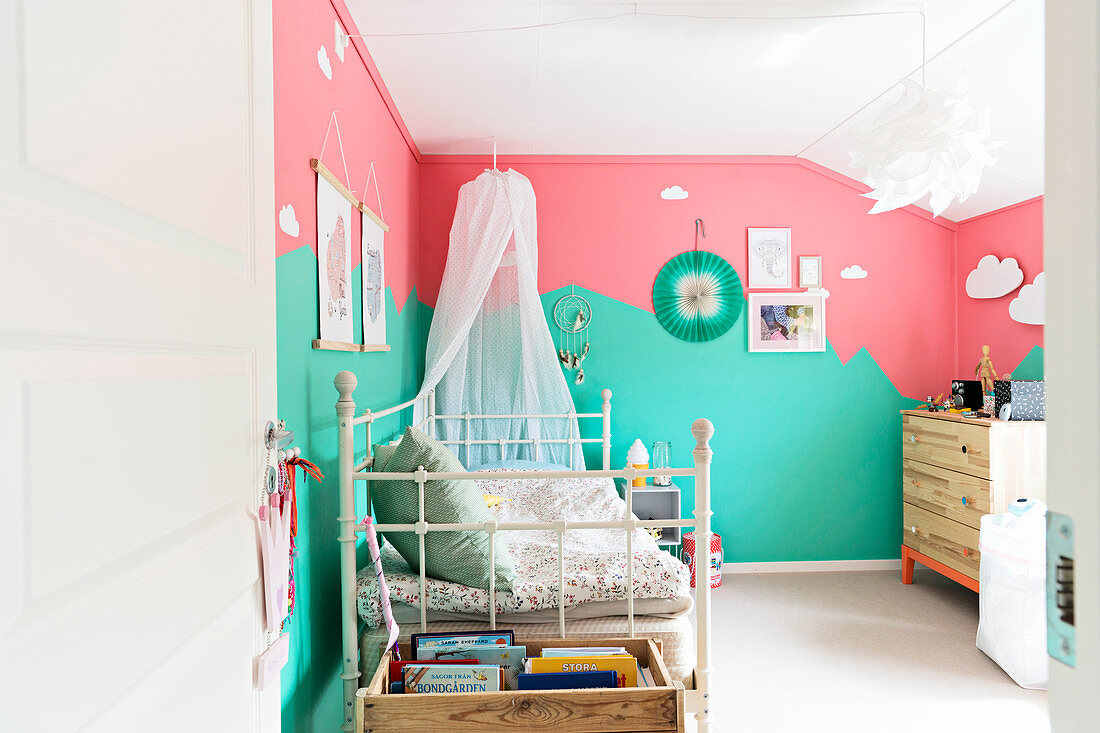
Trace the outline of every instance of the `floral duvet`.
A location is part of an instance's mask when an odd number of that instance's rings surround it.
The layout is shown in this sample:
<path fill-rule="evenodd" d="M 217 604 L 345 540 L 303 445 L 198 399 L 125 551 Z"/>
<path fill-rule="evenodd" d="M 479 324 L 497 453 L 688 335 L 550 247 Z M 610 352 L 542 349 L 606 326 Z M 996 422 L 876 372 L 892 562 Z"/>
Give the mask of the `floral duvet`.
<path fill-rule="evenodd" d="M 525 480 L 494 478 L 489 470 L 484 478 L 477 481 L 479 492 L 508 498 L 492 510 L 500 522 L 590 521 L 621 519 L 625 506 L 611 479 L 555 479 Z M 564 544 L 565 603 L 567 607 L 595 601 L 617 601 L 625 599 L 626 556 L 625 531 L 610 529 L 566 530 Z M 497 614 L 519 613 L 558 607 L 557 533 L 550 531 L 504 531 L 503 535 L 515 565 L 517 579 L 513 592 L 496 592 Z M 660 548 L 645 530 L 634 531 L 634 598 L 675 598 L 689 595 L 687 567 Z M 429 610 L 488 614 L 488 591 L 428 577 L 426 588 L 426 604 Z M 393 602 L 419 607 L 419 577 L 388 543 L 382 550 L 383 567 Z M 366 566 L 358 574 L 358 611 L 371 627 L 382 624 L 382 615 L 373 566 Z"/>

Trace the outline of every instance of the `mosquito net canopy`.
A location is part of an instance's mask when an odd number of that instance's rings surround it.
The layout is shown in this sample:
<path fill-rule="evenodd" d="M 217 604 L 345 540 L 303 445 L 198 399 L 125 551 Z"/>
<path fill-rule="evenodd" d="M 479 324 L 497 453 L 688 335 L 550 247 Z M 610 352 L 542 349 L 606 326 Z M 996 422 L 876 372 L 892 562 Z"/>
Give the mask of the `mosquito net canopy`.
<path fill-rule="evenodd" d="M 537 289 L 536 198 L 530 181 L 519 172 L 488 170 L 460 188 L 443 279 L 426 346 L 425 377 L 420 394 L 436 389 L 435 410 L 437 415 L 538 415 L 575 413 L 574 404 L 559 363 Z M 509 418 L 436 420 L 438 438 L 445 440 L 466 440 L 467 423 L 471 440 L 538 440 L 580 438 L 576 418 Z M 496 443 L 465 446 L 450 446 L 469 468 L 490 461 L 518 459 L 549 461 L 581 470 L 585 467 L 579 443 L 504 443 Z"/>

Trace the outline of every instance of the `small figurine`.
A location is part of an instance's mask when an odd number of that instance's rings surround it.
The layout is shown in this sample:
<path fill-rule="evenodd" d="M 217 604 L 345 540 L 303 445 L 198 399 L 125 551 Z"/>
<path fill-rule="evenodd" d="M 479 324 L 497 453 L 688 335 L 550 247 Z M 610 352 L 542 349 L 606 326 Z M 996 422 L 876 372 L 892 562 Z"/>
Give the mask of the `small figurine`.
<path fill-rule="evenodd" d="M 975 369 L 975 374 L 981 382 L 983 392 L 993 392 L 993 382 L 998 378 L 989 355 L 990 348 L 987 344 L 982 347 L 982 355 Z"/>

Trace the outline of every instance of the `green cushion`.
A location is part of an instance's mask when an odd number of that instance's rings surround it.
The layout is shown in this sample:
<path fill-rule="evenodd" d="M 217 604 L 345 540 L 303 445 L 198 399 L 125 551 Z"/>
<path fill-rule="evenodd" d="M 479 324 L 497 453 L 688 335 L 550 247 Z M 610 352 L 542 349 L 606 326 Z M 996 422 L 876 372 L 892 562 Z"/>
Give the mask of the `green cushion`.
<path fill-rule="evenodd" d="M 488 589 L 489 565 L 489 535 L 483 531 L 433 532 L 425 534 L 425 571 L 428 576 L 482 589 Z M 481 523 L 495 520 L 474 480 L 430 480 L 425 485 L 425 520 L 430 523 Z M 429 472 L 462 472 L 466 470 L 454 454 L 443 444 L 410 426 L 393 452 L 375 452 L 374 471 L 411 473 L 422 466 Z M 407 524 L 419 521 L 418 485 L 413 481 L 375 481 L 370 488 L 376 520 L 383 524 Z M 495 553 L 496 589 L 510 592 L 515 580 L 514 566 L 501 534 L 497 533 Z M 420 570 L 418 536 L 413 532 L 386 532 L 385 536 L 416 573 Z"/>

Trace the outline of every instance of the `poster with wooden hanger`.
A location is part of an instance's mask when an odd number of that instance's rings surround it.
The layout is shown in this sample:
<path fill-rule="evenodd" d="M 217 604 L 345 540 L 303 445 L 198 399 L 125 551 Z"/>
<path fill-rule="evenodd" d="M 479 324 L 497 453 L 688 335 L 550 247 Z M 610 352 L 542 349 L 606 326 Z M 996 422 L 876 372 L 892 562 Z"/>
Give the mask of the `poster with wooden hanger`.
<path fill-rule="evenodd" d="M 364 196 L 373 178 L 378 208 L 378 215 L 361 200 L 358 205 L 361 213 L 361 277 L 363 346 L 386 345 L 386 306 L 384 237 L 389 228 L 381 217 L 382 205 L 379 184 L 373 161 L 364 188 Z"/>

